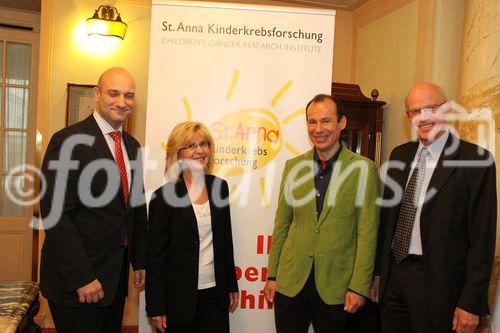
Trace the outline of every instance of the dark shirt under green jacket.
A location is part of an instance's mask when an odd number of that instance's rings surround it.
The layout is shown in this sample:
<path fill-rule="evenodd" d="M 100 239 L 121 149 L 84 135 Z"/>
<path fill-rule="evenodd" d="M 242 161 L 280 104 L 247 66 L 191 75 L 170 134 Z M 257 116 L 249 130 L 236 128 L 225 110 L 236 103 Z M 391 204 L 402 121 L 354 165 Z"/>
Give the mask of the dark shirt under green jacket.
<path fill-rule="evenodd" d="M 315 170 L 315 176 L 314 180 L 316 192 L 316 215 L 319 216 L 323 209 L 324 200 L 332 174 L 335 162 L 337 161 L 343 147 L 344 146 L 340 145 L 337 151 L 329 160 L 325 161 L 321 160 L 318 155 L 316 151 L 314 151 L 314 160 L 316 161 Z"/>
<path fill-rule="evenodd" d="M 379 209 L 376 203 L 379 193 L 379 182 L 377 170 L 373 162 L 344 148 L 340 151 L 328 184 L 321 213 L 317 216 L 317 193 L 314 176 L 315 162 L 313 150 L 287 161 L 283 173 L 274 225 L 273 238 L 268 267 L 268 277 L 276 279 L 276 291 L 290 297 L 296 296 L 304 286 L 314 264 L 315 283 L 319 295 L 326 304 L 344 304 L 346 294 L 349 289 L 368 298 L 373 271 L 378 227 Z"/>

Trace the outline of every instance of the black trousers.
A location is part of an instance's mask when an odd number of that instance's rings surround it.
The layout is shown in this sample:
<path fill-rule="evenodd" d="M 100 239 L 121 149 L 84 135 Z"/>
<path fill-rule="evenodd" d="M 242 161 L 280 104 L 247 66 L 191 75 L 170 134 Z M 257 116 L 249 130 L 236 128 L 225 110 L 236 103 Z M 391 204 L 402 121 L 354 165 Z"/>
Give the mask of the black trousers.
<path fill-rule="evenodd" d="M 302 290 L 294 297 L 289 297 L 277 292 L 276 292 L 274 301 L 275 311 L 275 321 L 277 333 L 307 333 L 311 322 L 316 333 L 332 333 L 343 332 L 348 318 L 349 314 L 343 310 L 345 304 L 333 305 L 327 305 L 320 297 L 315 286 L 314 275 L 314 269 L 312 269 L 307 281 Z"/>
<path fill-rule="evenodd" d="M 349 317 L 344 333 L 380 333 L 380 309 L 378 304 L 371 301 L 372 300 L 367 299 L 364 304 L 355 314 L 349 315 Z"/>
<path fill-rule="evenodd" d="M 126 260 L 126 254 L 122 266 L 119 284 L 115 298 L 111 305 L 106 307 L 90 307 L 92 308 L 73 307 L 57 304 L 49 300 L 49 306 L 56 329 L 57 333 L 121 333 L 124 307 L 128 285 L 127 279 L 129 266 Z"/>
<path fill-rule="evenodd" d="M 381 321 L 382 333 L 447 333 L 452 332 L 452 322 L 443 321 L 439 323 L 432 322 L 431 311 L 436 311 L 428 303 L 428 295 L 424 284 L 426 279 L 424 266 L 421 257 L 410 256 L 397 265 L 393 260 L 390 268 L 390 272 L 382 300 L 381 301 Z M 445 318 L 448 315 L 444 313 L 441 317 Z"/>
<path fill-rule="evenodd" d="M 212 288 L 198 290 L 197 299 L 197 303 L 194 318 L 192 324 L 188 326 L 177 325 L 169 322 L 167 316 L 167 327 L 166 332 L 171 333 L 229 333 L 229 308 L 222 309 L 217 302 L 217 293 L 216 286 Z"/>

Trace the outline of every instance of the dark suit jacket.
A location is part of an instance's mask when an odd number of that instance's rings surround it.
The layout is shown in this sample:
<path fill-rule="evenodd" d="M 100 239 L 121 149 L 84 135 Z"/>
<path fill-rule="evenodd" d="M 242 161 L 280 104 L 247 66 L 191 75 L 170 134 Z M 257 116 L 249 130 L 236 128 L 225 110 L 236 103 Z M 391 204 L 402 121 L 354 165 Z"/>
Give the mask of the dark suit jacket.
<path fill-rule="evenodd" d="M 494 256 L 496 232 L 496 189 L 495 166 L 492 155 L 488 152 L 471 143 L 460 140 L 450 133 L 427 190 L 434 188 L 438 192 L 422 206 L 420 226 L 424 266 L 426 274 L 425 283 L 427 290 L 428 305 L 435 321 L 445 321 L 451 324 L 454 308 L 457 306 L 473 314 L 483 315 L 488 312 L 487 291 Z M 401 203 L 393 207 L 382 208 L 376 269 L 381 277 L 379 298 L 383 300 L 385 286 L 390 273 L 391 245 Z M 397 147 L 391 152 L 390 160 L 406 163 L 404 169 L 390 168 L 387 175 L 404 190 L 418 145 L 418 140 Z M 388 182 L 383 193 L 385 199 L 393 198 L 394 192 Z M 471 166 L 460 166 L 456 163 L 469 163 L 475 161 Z M 459 145 L 453 149 L 454 143 Z"/>
<path fill-rule="evenodd" d="M 91 179 L 85 180 L 82 173 L 87 166 L 99 159 L 98 165 L 116 165 L 113 156 L 97 123 L 92 115 L 82 121 L 59 131 L 53 135 L 47 149 L 42 166 L 42 173 L 46 180 L 45 184 L 47 191 L 41 201 L 41 213 L 46 227 L 55 223 L 53 227 L 47 229 L 41 257 L 40 280 L 42 294 L 48 299 L 58 304 L 69 306 L 93 307 L 110 305 L 115 297 L 125 254 L 127 264 L 131 261 L 134 269 L 144 269 L 147 235 L 147 218 L 143 187 L 142 171 L 132 169 L 132 177 L 129 203 L 143 200 L 141 205 L 125 207 L 122 197 L 118 168 L 111 167 L 113 177 L 118 177 L 118 182 L 110 202 L 94 207 L 86 206 L 78 192 L 79 180 L 83 190 L 89 188 L 94 197 L 98 197 L 110 183 L 108 174 L 102 168 Z M 63 176 L 50 168 L 63 154 L 62 145 L 77 134 L 82 134 L 94 140 L 92 145 L 79 144 L 74 147 L 70 159 L 78 161 L 78 165 L 70 171 L 67 177 Z M 87 304 L 79 304 L 76 289 L 93 281 L 97 278 L 103 286 L 104 298 L 97 303 Z M 123 131 L 123 138 L 130 162 L 141 161 L 138 142 L 129 134 Z M 62 204 L 62 213 L 55 221 L 50 214 L 58 204 Z M 57 181 L 66 187 L 61 191 L 56 189 Z M 128 237 L 128 246 L 124 245 Z M 65 162 L 66 166 L 71 167 L 69 163 Z"/>
<path fill-rule="evenodd" d="M 167 322 L 173 322 L 180 325 L 189 325 L 192 321 L 195 314 L 198 285 L 199 251 L 199 238 L 197 222 L 184 182 L 181 178 L 178 182 L 169 182 L 155 191 L 149 206 L 149 221 L 150 225 L 148 243 L 146 291 L 146 310 L 149 316 L 167 315 Z M 227 183 L 223 180 L 211 175 L 206 175 L 205 180 L 209 197 L 213 238 L 214 262 L 218 305 L 222 308 L 228 309 L 229 301 L 229 293 L 238 291 L 233 251 L 230 211 L 228 200 L 229 195 Z M 181 199 L 174 200 L 175 196 Z"/>

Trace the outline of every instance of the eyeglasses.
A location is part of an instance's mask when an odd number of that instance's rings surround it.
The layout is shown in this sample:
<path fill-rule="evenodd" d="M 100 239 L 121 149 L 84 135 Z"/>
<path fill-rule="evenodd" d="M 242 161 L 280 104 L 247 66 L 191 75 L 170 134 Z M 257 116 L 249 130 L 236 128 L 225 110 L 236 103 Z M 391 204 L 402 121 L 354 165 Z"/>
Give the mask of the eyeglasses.
<path fill-rule="evenodd" d="M 444 104 L 447 102 L 443 102 L 443 103 L 435 105 L 430 105 L 419 109 L 415 109 L 407 110 L 406 113 L 412 118 L 417 116 L 424 112 L 425 113 L 435 113 L 436 110 Z"/>
<path fill-rule="evenodd" d="M 206 141 L 200 141 L 200 143 L 198 144 L 192 143 L 184 147 L 180 147 L 179 151 L 188 149 L 190 152 L 194 152 L 198 147 L 201 147 L 203 149 L 208 149 L 210 146 L 210 142 Z"/>

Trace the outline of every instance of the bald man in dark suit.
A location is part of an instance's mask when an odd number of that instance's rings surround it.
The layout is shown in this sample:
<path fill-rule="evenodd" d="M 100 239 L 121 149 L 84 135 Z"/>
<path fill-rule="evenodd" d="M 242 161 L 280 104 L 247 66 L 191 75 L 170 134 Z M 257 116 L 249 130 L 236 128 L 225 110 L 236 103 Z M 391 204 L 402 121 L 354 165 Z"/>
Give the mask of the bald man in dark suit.
<path fill-rule="evenodd" d="M 57 331 L 61 333 L 120 333 L 128 282 L 128 275 L 130 263 L 135 271 L 135 287 L 144 286 L 147 225 L 139 144 L 131 135 L 122 130 L 122 125 L 135 106 L 135 82 L 126 70 L 119 68 L 112 68 L 103 73 L 94 92 L 97 107 L 93 114 L 84 120 L 55 133 L 49 143 L 42 166 L 43 179 L 47 190 L 41 201 L 41 209 L 46 235 L 42 250 L 40 280 L 42 294 L 47 298 Z"/>
<path fill-rule="evenodd" d="M 396 205 L 385 205 L 381 211 L 379 241 L 377 255 L 376 274 L 380 275 L 379 299 L 381 304 L 382 332 L 441 333 L 455 331 L 459 333 L 474 332 L 479 322 L 479 317 L 488 313 L 487 293 L 494 255 L 496 231 L 496 214 L 497 208 L 495 166 L 492 155 L 487 151 L 471 143 L 461 140 L 445 126 L 445 115 L 450 110 L 443 89 L 431 83 L 419 83 L 411 89 L 406 99 L 406 114 L 418 137 L 417 141 L 409 142 L 395 148 L 391 153 L 390 162 L 400 164 L 389 168 L 383 199 L 396 201 Z M 378 283 L 376 277 L 374 293 Z"/>

